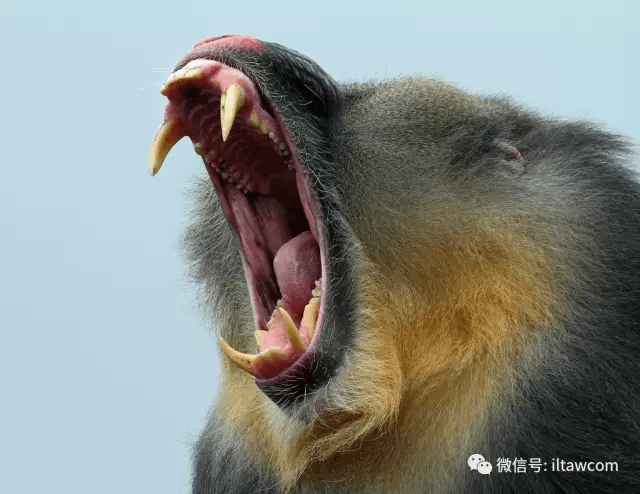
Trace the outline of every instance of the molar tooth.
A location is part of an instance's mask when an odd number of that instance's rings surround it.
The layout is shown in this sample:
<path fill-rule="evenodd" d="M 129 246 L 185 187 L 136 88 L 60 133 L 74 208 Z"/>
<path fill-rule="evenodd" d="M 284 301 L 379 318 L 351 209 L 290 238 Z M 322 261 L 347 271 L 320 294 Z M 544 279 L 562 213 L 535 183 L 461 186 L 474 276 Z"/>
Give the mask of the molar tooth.
<path fill-rule="evenodd" d="M 259 125 L 259 120 L 255 111 L 253 111 L 250 116 L 248 120 L 248 124 L 252 127 L 257 128 Z"/>
<path fill-rule="evenodd" d="M 206 67 L 210 65 L 218 65 L 218 62 L 212 60 L 206 59 L 197 59 L 191 61 L 184 66 L 183 69 L 187 69 L 187 70 L 199 68 L 201 69 Z"/>
<path fill-rule="evenodd" d="M 254 362 L 257 356 L 253 355 L 245 354 L 234 349 L 222 338 L 219 338 L 219 344 L 222 350 L 233 363 L 246 372 L 252 375 L 254 375 L 250 368 Z"/>
<path fill-rule="evenodd" d="M 237 84 L 230 85 L 222 94 L 220 101 L 220 112 L 222 133 L 223 141 L 225 141 L 228 137 L 236 117 L 238 110 L 243 106 L 245 101 L 244 94 L 244 90 Z"/>
<path fill-rule="evenodd" d="M 284 308 L 280 307 L 278 310 L 282 316 L 285 324 L 285 328 L 287 333 L 288 338 L 291 343 L 293 348 L 297 350 L 302 351 L 305 349 L 304 344 L 300 337 L 298 329 L 292 319 L 288 313 Z"/>
<path fill-rule="evenodd" d="M 201 146 L 200 143 L 196 143 L 193 143 L 195 153 L 200 156 L 204 155 L 203 154 L 203 151 Z"/>
<path fill-rule="evenodd" d="M 321 293 L 322 282 L 322 278 L 321 278 L 315 281 L 315 287 L 312 291 L 312 296 L 315 297 L 320 297 Z"/>
<path fill-rule="evenodd" d="M 259 129 L 262 134 L 266 135 L 268 132 L 268 127 L 267 122 L 263 121 L 259 121 Z"/>
<path fill-rule="evenodd" d="M 153 140 L 150 151 L 150 170 L 152 177 L 159 171 L 167 155 L 179 140 L 183 138 L 186 134 L 181 124 L 177 119 L 166 121 L 157 132 Z"/>

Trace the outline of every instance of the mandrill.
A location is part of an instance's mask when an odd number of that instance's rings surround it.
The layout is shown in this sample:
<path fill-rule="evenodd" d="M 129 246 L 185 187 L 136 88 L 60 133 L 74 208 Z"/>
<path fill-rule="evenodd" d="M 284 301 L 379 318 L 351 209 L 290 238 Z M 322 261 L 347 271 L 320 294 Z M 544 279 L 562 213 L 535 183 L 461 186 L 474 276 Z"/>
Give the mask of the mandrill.
<path fill-rule="evenodd" d="M 209 174 L 195 188 L 196 209 L 183 241 L 191 275 L 220 336 L 224 358 L 219 396 L 194 451 L 192 493 L 537 493 L 640 493 L 640 190 L 627 140 L 587 122 L 569 122 L 538 115 L 504 98 L 477 97 L 445 82 L 426 77 L 406 77 L 365 84 L 339 84 L 310 59 L 286 47 L 247 36 L 229 35 L 202 40 L 179 63 L 160 91 L 168 98 L 164 121 L 153 142 L 150 155 L 151 174 L 156 174 L 174 144 L 188 136 Z"/>

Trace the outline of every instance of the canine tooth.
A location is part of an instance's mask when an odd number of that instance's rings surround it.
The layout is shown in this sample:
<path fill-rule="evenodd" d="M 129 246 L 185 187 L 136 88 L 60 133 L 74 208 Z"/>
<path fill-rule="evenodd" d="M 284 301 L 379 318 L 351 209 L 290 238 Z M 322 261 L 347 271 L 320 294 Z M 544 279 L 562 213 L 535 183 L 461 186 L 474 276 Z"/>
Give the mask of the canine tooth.
<path fill-rule="evenodd" d="M 253 364 L 257 356 L 255 355 L 245 354 L 234 349 L 222 338 L 219 338 L 219 344 L 222 350 L 233 363 L 246 372 L 253 375 L 250 369 L 251 364 Z"/>
<path fill-rule="evenodd" d="M 174 119 L 163 124 L 154 137 L 150 151 L 150 170 L 152 177 L 159 171 L 166 157 L 175 144 L 179 141 L 186 135 L 178 120 Z"/>
<path fill-rule="evenodd" d="M 220 105 L 220 112 L 222 133 L 223 141 L 225 141 L 228 137 L 238 111 L 244 104 L 244 90 L 238 84 L 234 84 L 225 89 L 221 96 Z"/>
<path fill-rule="evenodd" d="M 301 339 L 299 333 L 298 329 L 292 319 L 288 313 L 284 308 L 280 307 L 278 310 L 282 316 L 285 324 L 285 328 L 289 339 L 294 349 L 301 351 L 305 350 L 304 344 Z"/>
<path fill-rule="evenodd" d="M 316 297 L 312 297 L 310 301 L 305 307 L 301 324 L 301 326 L 306 326 L 308 332 L 309 340 L 311 340 L 313 336 L 315 330 L 315 326 L 317 321 L 317 317 L 319 309 L 320 299 Z"/>

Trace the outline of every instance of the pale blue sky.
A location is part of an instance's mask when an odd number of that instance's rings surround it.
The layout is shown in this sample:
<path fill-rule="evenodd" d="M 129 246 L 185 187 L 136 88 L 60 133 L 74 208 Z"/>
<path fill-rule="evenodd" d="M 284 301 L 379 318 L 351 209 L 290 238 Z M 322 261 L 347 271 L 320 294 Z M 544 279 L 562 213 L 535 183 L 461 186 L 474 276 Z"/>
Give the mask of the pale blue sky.
<path fill-rule="evenodd" d="M 188 493 L 188 445 L 203 424 L 217 388 L 217 350 L 194 305 L 194 291 L 185 283 L 177 245 L 188 206 L 183 195 L 190 177 L 203 170 L 186 139 L 174 149 L 160 173 L 152 179 L 148 172 L 147 157 L 150 141 L 161 122 L 165 101 L 158 91 L 174 63 L 201 38 L 224 33 L 245 33 L 284 44 L 312 57 L 337 79 L 358 80 L 415 73 L 434 73 L 473 92 L 504 93 L 543 112 L 565 117 L 594 119 L 640 143 L 639 1 L 625 1 L 451 2 L 366 1 L 266 2 L 51 1 L 0 0 L 0 167 L 0 485 L 1 493 Z"/>

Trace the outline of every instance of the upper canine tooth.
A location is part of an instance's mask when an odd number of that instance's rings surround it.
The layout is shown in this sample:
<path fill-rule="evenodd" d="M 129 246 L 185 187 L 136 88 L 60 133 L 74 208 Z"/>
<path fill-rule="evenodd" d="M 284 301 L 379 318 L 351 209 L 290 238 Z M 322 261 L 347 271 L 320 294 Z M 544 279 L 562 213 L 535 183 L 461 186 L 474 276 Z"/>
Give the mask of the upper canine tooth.
<path fill-rule="evenodd" d="M 239 109 L 243 106 L 245 101 L 243 88 L 236 84 L 233 84 L 225 89 L 221 96 L 220 105 L 220 112 L 222 133 L 223 141 L 226 141 L 230 132 L 236 116 Z"/>
<path fill-rule="evenodd" d="M 305 348 L 304 344 L 300 336 L 298 329 L 293 321 L 291 317 L 288 313 L 284 308 L 280 307 L 278 310 L 282 316 L 285 324 L 285 328 L 290 342 L 291 342 L 293 348 L 302 352 Z"/>
<path fill-rule="evenodd" d="M 161 167 L 167 155 L 175 144 L 186 135 L 182 126 L 178 120 L 175 119 L 165 122 L 157 132 L 153 140 L 150 151 L 150 160 L 149 162 L 151 175 L 154 176 Z"/>

